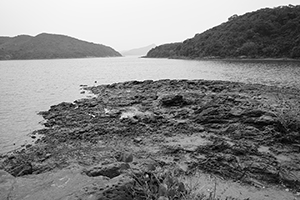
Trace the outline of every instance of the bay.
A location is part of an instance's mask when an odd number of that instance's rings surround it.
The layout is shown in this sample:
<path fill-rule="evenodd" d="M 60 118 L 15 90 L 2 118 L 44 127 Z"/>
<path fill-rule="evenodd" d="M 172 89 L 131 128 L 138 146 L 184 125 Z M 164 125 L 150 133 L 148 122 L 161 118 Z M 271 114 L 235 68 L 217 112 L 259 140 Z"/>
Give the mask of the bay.
<path fill-rule="evenodd" d="M 33 131 L 44 127 L 38 123 L 44 120 L 37 113 L 40 111 L 48 110 L 50 106 L 64 101 L 69 102 L 89 96 L 91 94 L 81 94 L 80 85 L 86 85 L 90 86 L 94 85 L 135 80 L 181 79 L 196 79 L 236 81 L 250 83 L 257 83 L 282 87 L 289 87 L 300 88 L 300 62 L 292 61 L 258 61 L 252 60 L 244 61 L 240 60 L 236 61 L 206 61 L 184 60 L 156 59 L 151 59 L 132 57 L 120 57 L 118 58 L 98 58 L 76 59 L 36 60 L 0 61 L 0 153 L 8 152 L 19 147 L 23 144 L 31 143 L 32 139 L 28 135 Z"/>

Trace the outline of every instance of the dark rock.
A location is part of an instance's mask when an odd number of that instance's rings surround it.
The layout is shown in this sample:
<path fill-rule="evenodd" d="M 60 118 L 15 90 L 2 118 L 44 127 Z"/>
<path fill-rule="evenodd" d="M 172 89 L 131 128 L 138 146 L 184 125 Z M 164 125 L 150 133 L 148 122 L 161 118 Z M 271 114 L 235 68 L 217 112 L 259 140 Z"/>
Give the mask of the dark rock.
<path fill-rule="evenodd" d="M 55 163 L 48 163 L 42 164 L 34 163 L 32 166 L 32 174 L 38 174 L 46 172 L 51 170 L 55 168 L 55 166 L 56 168 Z"/>
<path fill-rule="evenodd" d="M 111 178 L 117 177 L 118 176 L 125 170 L 129 169 L 130 167 L 127 163 L 119 162 L 115 163 L 105 165 L 95 166 L 90 168 L 83 171 L 86 175 L 93 177 L 100 176 L 105 176 Z"/>
<path fill-rule="evenodd" d="M 260 117 L 266 113 L 266 111 L 254 109 L 252 110 L 251 110 L 243 112 L 243 115 L 247 117 Z"/>
<path fill-rule="evenodd" d="M 160 100 L 160 102 L 161 106 L 166 107 L 179 106 L 183 106 L 187 105 L 187 101 L 184 99 L 182 95 L 178 94 L 176 95 L 169 95 L 163 96 Z"/>
<path fill-rule="evenodd" d="M 32 174 L 33 171 L 32 164 L 28 162 L 24 163 L 23 163 L 16 166 L 12 169 L 10 173 L 14 176 L 21 176 L 25 175 Z"/>
<path fill-rule="evenodd" d="M 63 102 L 57 105 L 51 106 L 49 111 L 58 111 L 67 110 L 71 108 L 74 108 L 75 106 L 75 104 L 67 102 Z"/>

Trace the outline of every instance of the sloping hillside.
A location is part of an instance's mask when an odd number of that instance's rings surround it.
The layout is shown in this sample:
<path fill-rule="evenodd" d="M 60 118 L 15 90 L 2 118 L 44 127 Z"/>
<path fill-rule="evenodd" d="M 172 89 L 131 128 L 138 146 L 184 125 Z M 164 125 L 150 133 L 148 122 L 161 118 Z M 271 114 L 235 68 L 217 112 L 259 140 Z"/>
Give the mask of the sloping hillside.
<path fill-rule="evenodd" d="M 148 52 L 147 57 L 167 57 L 210 58 L 300 58 L 300 6 L 288 5 L 290 6 L 282 6 L 274 8 L 267 8 L 252 12 L 250 12 L 240 16 L 234 15 L 228 19 L 228 21 L 210 29 L 200 34 L 196 34 L 193 38 L 188 39 L 181 43 L 176 45 L 172 44 L 157 47 Z"/>
<path fill-rule="evenodd" d="M 73 58 L 96 57 L 107 57 L 120 56 L 122 55 L 110 47 L 99 44 L 96 44 L 76 39 L 68 36 L 43 33 L 34 37 L 26 35 L 22 35 L 11 38 L 2 37 L 3 44 L 0 39 L 0 59 L 42 59 L 65 58 Z"/>
<path fill-rule="evenodd" d="M 157 46 L 154 44 L 150 44 L 152 45 L 144 46 L 146 47 L 137 48 L 121 52 L 122 55 L 125 56 L 139 55 L 140 56 L 145 55 L 149 52 L 148 51 L 155 47 Z"/>
<path fill-rule="evenodd" d="M 176 57 L 177 55 L 177 48 L 183 44 L 181 43 L 172 43 L 168 44 L 164 44 L 156 47 L 152 49 L 147 53 L 146 57 L 158 58 L 160 57 L 167 58 Z"/>

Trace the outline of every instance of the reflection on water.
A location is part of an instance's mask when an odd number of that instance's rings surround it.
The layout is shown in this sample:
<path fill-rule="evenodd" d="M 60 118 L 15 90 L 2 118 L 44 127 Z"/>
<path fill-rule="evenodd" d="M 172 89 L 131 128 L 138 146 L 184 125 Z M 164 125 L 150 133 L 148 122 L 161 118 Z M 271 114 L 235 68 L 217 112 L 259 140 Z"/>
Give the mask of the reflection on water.
<path fill-rule="evenodd" d="M 273 85 L 282 87 L 287 86 L 299 88 L 300 84 L 300 79 L 299 81 L 300 73 L 300 62 L 292 61 L 228 61 L 226 62 L 222 62 L 224 67 L 230 70 L 226 75 L 231 78 L 230 80 L 240 81 L 250 83 L 259 83 L 269 85 Z M 233 72 L 237 72 L 235 76 L 233 76 Z"/>
<path fill-rule="evenodd" d="M 0 153 L 10 150 L 31 139 L 27 136 L 30 132 L 43 127 L 38 123 L 43 119 L 36 113 L 42 110 L 47 110 L 51 105 L 66 101 L 73 101 L 84 96 L 86 94 L 80 94 L 80 89 L 79 85 L 83 84 L 90 85 L 95 85 L 95 81 L 99 84 L 104 84 L 131 80 L 164 79 L 197 79 L 238 81 L 250 83 L 260 83 L 269 85 L 288 86 L 300 88 L 300 62 L 272 61 L 196 61 L 180 60 L 158 59 L 141 59 L 134 57 L 125 57 L 123 58 L 102 58 L 80 59 L 42 60 L 10 61 L 0 61 L 0 91 L 1 95 L 0 104 Z"/>

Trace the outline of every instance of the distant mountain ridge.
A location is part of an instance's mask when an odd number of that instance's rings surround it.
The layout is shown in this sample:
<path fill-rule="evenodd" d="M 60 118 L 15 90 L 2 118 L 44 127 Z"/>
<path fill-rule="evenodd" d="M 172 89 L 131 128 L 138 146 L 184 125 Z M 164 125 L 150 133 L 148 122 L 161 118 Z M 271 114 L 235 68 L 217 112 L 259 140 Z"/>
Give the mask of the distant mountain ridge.
<path fill-rule="evenodd" d="M 0 60 L 27 59 L 44 59 L 67 58 L 74 58 L 97 57 L 110 57 L 121 56 L 121 54 L 110 47 L 100 44 L 96 44 L 89 42 L 84 41 L 74 38 L 68 36 L 55 34 L 42 33 L 36 36 L 21 35 L 14 37 L 0 37 Z"/>
<path fill-rule="evenodd" d="M 286 6 L 281 6 L 274 8 L 266 8 L 244 14 L 240 16 L 234 15 L 228 19 L 228 21 L 210 29 L 180 43 L 165 44 L 157 47 L 149 51 L 146 57 L 186 58 L 194 59 L 203 58 L 291 58 L 300 59 L 300 5 L 295 6 L 291 5 Z"/>
<path fill-rule="evenodd" d="M 137 48 L 129 50 L 123 51 L 120 53 L 124 56 L 137 55 L 143 56 L 141 55 L 145 55 L 149 52 L 148 51 L 155 47 L 157 46 L 154 44 L 150 44 L 152 45 L 144 46 L 146 47 Z"/>

